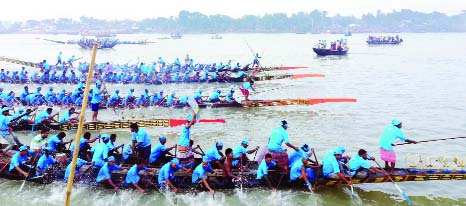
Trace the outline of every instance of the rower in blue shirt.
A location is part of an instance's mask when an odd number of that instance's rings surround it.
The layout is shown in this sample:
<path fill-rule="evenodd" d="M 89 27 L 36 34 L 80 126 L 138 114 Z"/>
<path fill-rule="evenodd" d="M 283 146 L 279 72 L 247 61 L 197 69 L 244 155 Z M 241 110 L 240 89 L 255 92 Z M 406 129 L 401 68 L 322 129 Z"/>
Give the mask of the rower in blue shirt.
<path fill-rule="evenodd" d="M 216 146 L 211 147 L 206 153 L 204 157 L 206 158 L 205 160 L 209 162 L 210 165 L 213 161 L 214 162 L 218 165 L 219 168 L 223 168 L 223 167 L 220 161 L 225 158 L 223 154 L 221 152 L 223 147 L 223 143 L 219 140 L 218 140 L 215 145 Z"/>
<path fill-rule="evenodd" d="M 120 101 L 119 91 L 118 89 L 114 91 L 114 92 L 107 102 L 107 107 L 114 107 L 118 105 Z"/>
<path fill-rule="evenodd" d="M 27 105 L 28 104 L 27 97 L 29 95 L 28 86 L 25 86 L 24 89 L 25 90 L 21 93 L 20 97 L 20 101 L 21 101 L 23 105 Z"/>
<path fill-rule="evenodd" d="M 269 177 L 268 176 L 268 172 L 270 168 L 275 167 L 278 165 L 273 161 L 272 160 L 272 155 L 269 153 L 267 153 L 264 158 L 259 165 L 257 170 L 257 174 L 256 179 L 260 180 L 264 180 L 263 181 L 270 189 L 275 191 L 276 189 L 277 188 L 273 187 Z"/>
<path fill-rule="evenodd" d="M 159 171 L 158 176 L 158 183 L 160 186 L 162 191 L 169 188 L 166 187 L 169 187 L 176 193 L 178 189 L 177 188 L 172 182 L 172 181 L 175 177 L 174 176 L 174 172 L 178 171 L 180 169 L 185 169 L 179 166 L 179 161 L 176 157 L 169 162 L 164 165 Z"/>
<path fill-rule="evenodd" d="M 149 163 L 149 159 L 151 151 L 151 140 L 149 136 L 145 130 L 138 127 L 137 123 L 132 123 L 130 126 L 130 130 L 132 133 L 132 138 L 133 152 L 137 152 L 138 157 L 143 159 L 146 163 L 147 164 Z"/>
<path fill-rule="evenodd" d="M 48 91 L 46 93 L 45 98 L 47 99 L 51 96 L 53 96 L 51 95 L 55 92 L 53 92 L 53 88 L 54 87 L 50 86 Z"/>
<path fill-rule="evenodd" d="M 111 177 L 112 170 L 113 171 L 117 171 L 121 168 L 119 166 L 115 165 L 115 163 L 116 159 L 112 156 L 110 156 L 105 164 L 100 169 L 98 174 L 96 180 L 97 183 L 108 184 L 113 187 L 113 188 L 115 192 L 119 190 L 119 187 L 116 186 L 113 181 Z"/>
<path fill-rule="evenodd" d="M 73 62 L 75 61 L 75 57 L 73 54 L 68 60 L 68 62 L 67 62 L 70 67 L 73 67 Z"/>
<path fill-rule="evenodd" d="M 192 176 L 192 184 L 201 183 L 203 184 L 205 188 L 209 190 L 209 192 L 213 195 L 215 194 L 215 190 L 214 190 L 210 187 L 209 182 L 217 182 L 215 178 L 211 178 L 209 179 L 206 174 L 207 173 L 213 173 L 213 169 L 212 168 L 208 162 L 208 160 L 204 160 L 206 159 L 204 157 L 202 163 L 197 166 L 194 170 Z"/>
<path fill-rule="evenodd" d="M 51 116 L 51 114 L 53 110 L 52 108 L 47 108 L 46 111 L 43 112 L 37 115 L 35 119 L 35 124 L 49 124 L 51 122 L 59 122 L 57 121 L 53 118 L 59 114 L 57 113 Z"/>
<path fill-rule="evenodd" d="M 72 118 L 71 116 L 74 114 L 75 114 L 79 115 L 80 113 L 75 111 L 75 109 L 76 108 L 72 107 L 62 115 L 59 120 L 60 123 L 67 123 L 74 124 L 80 121 L 78 119 L 77 117 Z"/>
<path fill-rule="evenodd" d="M 151 153 L 149 159 L 149 163 L 152 164 L 163 164 L 165 159 L 166 159 L 165 155 L 175 156 L 169 152 L 176 147 L 176 145 L 168 148 L 165 145 L 167 141 L 165 136 L 161 136 L 160 135 L 159 140 L 160 143 L 155 146 L 151 151 Z"/>
<path fill-rule="evenodd" d="M 13 174 L 16 174 L 24 176 L 26 179 L 29 175 L 26 171 L 25 173 L 26 169 L 28 171 L 31 169 L 25 165 L 28 159 L 29 155 L 29 150 L 27 145 L 22 145 L 19 149 L 19 151 L 13 155 L 10 161 L 9 172 Z"/>
<path fill-rule="evenodd" d="M 76 164 L 75 173 L 74 179 L 76 180 L 80 178 L 81 174 L 80 170 L 84 165 L 91 164 L 91 163 L 84 160 L 80 158 L 77 158 Z M 70 174 L 72 162 L 70 162 L 66 168 L 64 178 L 65 181 L 69 179 L 68 178 Z"/>
<path fill-rule="evenodd" d="M 334 179 L 340 179 L 344 181 L 349 185 L 352 185 L 351 176 L 346 174 L 342 169 L 342 165 L 341 164 L 338 160 L 342 158 L 342 151 L 339 149 L 334 149 L 327 155 L 325 155 L 322 161 L 322 171 L 325 178 Z"/>
<path fill-rule="evenodd" d="M 144 171 L 148 168 L 144 166 L 145 162 L 143 159 L 138 158 L 136 162 L 128 171 L 125 178 L 125 182 L 124 180 L 125 185 L 130 185 L 134 187 L 136 189 L 142 194 L 144 194 L 145 191 L 139 186 L 140 175 L 140 171 Z"/>
<path fill-rule="evenodd" d="M 249 101 L 249 89 L 253 89 L 251 90 L 255 91 L 255 88 L 253 86 L 254 82 L 252 79 L 248 82 L 243 83 L 240 87 L 240 90 L 245 98 L 245 101 Z"/>
<path fill-rule="evenodd" d="M 62 64 L 62 52 L 60 51 L 57 56 L 57 61 L 56 66 L 60 64 Z"/>
<path fill-rule="evenodd" d="M 396 139 L 400 139 L 400 140 L 408 143 L 412 143 L 416 144 L 417 142 L 413 140 L 408 139 L 403 133 L 401 130 L 402 126 L 402 122 L 398 119 L 393 119 L 392 124 L 386 127 L 380 137 L 379 141 L 381 158 L 385 163 L 385 168 L 389 168 L 389 170 L 392 174 L 396 174 L 395 170 L 396 156 L 395 152 L 392 145 L 393 143 Z M 389 165 L 390 162 L 390 167 Z"/>
<path fill-rule="evenodd" d="M 91 133 L 89 132 L 85 132 L 83 136 L 83 137 L 80 138 L 79 143 L 72 143 L 70 147 L 70 155 L 73 156 L 73 154 L 76 144 L 79 144 L 78 152 L 78 156 L 83 159 L 89 159 L 87 151 L 91 149 L 91 148 L 90 144 L 95 142 L 96 140 L 101 138 L 101 136 L 99 135 L 93 138 L 91 138 Z"/>
<path fill-rule="evenodd" d="M 231 102 L 235 101 L 235 99 L 233 95 L 234 95 L 234 91 L 235 91 L 233 84 L 231 87 L 230 85 L 230 90 L 225 97 L 225 101 L 229 103 L 233 103 Z"/>
<path fill-rule="evenodd" d="M 58 133 L 58 134 L 51 137 L 48 142 L 48 147 L 50 147 L 51 151 L 49 152 L 62 152 L 66 149 L 65 146 L 65 145 L 70 143 L 73 141 L 71 140 L 66 142 L 62 140 L 66 137 L 66 133 L 62 132 Z"/>
<path fill-rule="evenodd" d="M 289 167 L 291 168 L 293 164 L 297 161 L 299 161 L 303 158 L 309 159 L 310 155 L 309 153 L 310 149 L 310 147 L 306 144 L 304 144 L 304 145 L 300 147 L 298 151 L 293 151 L 289 156 Z M 313 160 L 312 162 L 314 163 Z"/>
<path fill-rule="evenodd" d="M 52 151 L 53 151 L 52 148 L 48 147 L 44 147 L 46 148 L 43 148 L 44 155 L 41 156 L 38 161 L 35 169 L 36 171 L 36 176 L 44 176 L 48 174 L 48 169 L 53 165 L 57 163 L 56 159 L 51 155 Z"/>
<path fill-rule="evenodd" d="M 171 95 L 168 96 L 166 102 L 166 106 L 174 106 L 176 104 L 177 100 L 176 96 L 175 98 L 176 92 L 174 91 L 172 91 Z"/>
<path fill-rule="evenodd" d="M 220 101 L 220 97 L 221 91 L 222 90 L 218 89 L 216 91 L 212 93 L 209 97 L 209 102 L 213 103 L 218 102 Z"/>
<path fill-rule="evenodd" d="M 312 191 L 314 192 L 316 190 L 314 186 L 311 184 L 310 180 L 312 180 L 315 178 L 314 175 L 312 168 L 320 168 L 320 166 L 319 165 L 315 166 L 308 166 L 308 159 L 306 158 L 301 158 L 301 161 L 296 161 L 292 166 L 290 170 L 290 181 L 295 181 L 303 180 L 308 188 Z M 295 184 L 300 184 L 298 183 L 292 183 Z"/>
<path fill-rule="evenodd" d="M 96 146 L 94 152 L 92 159 L 93 164 L 93 168 L 98 169 L 99 169 L 104 165 L 107 160 L 108 156 L 108 148 L 107 143 L 109 142 L 110 138 L 111 137 L 107 134 L 102 134 L 101 137 L 103 141 Z"/>
<path fill-rule="evenodd" d="M 251 150 L 247 150 L 248 144 L 249 146 L 249 141 L 246 139 L 244 139 L 240 142 L 242 143 L 233 149 L 233 158 L 236 160 L 233 160 L 232 165 L 234 167 L 242 168 L 242 166 L 246 166 L 243 164 L 249 162 L 249 158 L 247 158 L 247 154 L 251 154 L 255 152 L 257 152 L 260 147 L 258 146 L 255 148 Z"/>
<path fill-rule="evenodd" d="M 193 96 L 194 100 L 198 101 L 197 102 L 197 103 L 201 103 L 203 101 L 202 96 L 203 89 L 202 88 L 198 88 L 198 90 Z"/>
<path fill-rule="evenodd" d="M 369 177 L 370 172 L 371 173 L 380 173 L 388 176 L 389 174 L 382 170 L 375 167 L 371 165 L 368 161 L 369 160 L 375 161 L 375 158 L 368 155 L 366 150 L 362 149 L 360 149 L 357 155 L 352 156 L 348 163 L 350 171 L 350 175 L 353 177 L 363 179 Z"/>

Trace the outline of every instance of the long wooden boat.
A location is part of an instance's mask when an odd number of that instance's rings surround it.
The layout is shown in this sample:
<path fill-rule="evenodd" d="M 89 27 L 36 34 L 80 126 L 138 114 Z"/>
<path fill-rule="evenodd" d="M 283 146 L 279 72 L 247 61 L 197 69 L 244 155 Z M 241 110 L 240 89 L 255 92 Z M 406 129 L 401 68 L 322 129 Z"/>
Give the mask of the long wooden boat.
<path fill-rule="evenodd" d="M 337 55 L 346 55 L 348 51 L 348 49 L 338 50 L 323 49 L 319 48 L 313 48 L 313 50 L 316 54 L 320 56 Z"/>
<path fill-rule="evenodd" d="M 395 182 L 428 181 L 466 180 L 466 170 L 434 169 L 430 169 L 422 170 L 414 168 L 396 168 L 397 175 L 392 175 L 392 178 Z M 238 182 L 234 182 L 234 186 L 240 186 L 246 188 L 253 188 L 264 187 L 260 180 L 256 180 L 257 168 L 257 162 L 249 162 L 252 164 L 247 164 L 249 169 L 241 171 L 234 169 L 233 173 L 242 177 L 242 181 Z M 277 170 L 269 170 L 269 177 L 271 181 L 275 186 L 281 179 L 279 189 L 302 188 L 306 188 L 304 183 L 289 182 L 289 173 Z M 68 165 L 66 163 L 52 172 L 50 176 L 35 177 L 31 171 L 31 177 L 26 180 L 38 183 L 47 184 L 56 181 L 63 181 L 64 165 Z M 151 166 L 145 176 L 140 180 L 139 185 L 145 189 L 153 189 L 158 187 L 157 181 L 157 177 L 160 167 L 153 167 Z M 345 181 L 339 180 L 327 179 L 322 176 L 322 170 L 319 168 L 313 170 L 317 177 L 311 182 L 316 186 L 326 186 L 345 185 Z M 191 174 L 179 171 L 174 174 L 175 178 L 173 182 L 180 188 L 185 189 L 191 189 L 199 186 L 191 184 Z M 366 178 L 352 178 L 353 184 L 374 183 L 387 183 L 392 181 L 387 176 L 380 174 L 371 174 Z M 8 168 L 9 161 L 5 159 L 0 161 L 0 168 L 7 168 L 0 172 L 0 177 L 12 180 L 24 180 L 24 177 L 8 173 Z M 112 173 L 112 178 L 118 186 L 124 181 L 128 169 L 132 165 L 123 165 L 127 168 Z M 84 177 L 80 180 L 90 185 L 97 185 L 95 182 L 95 171 L 89 173 Z M 215 169 L 213 173 L 208 173 L 208 177 L 213 177 L 221 180 L 222 174 L 222 169 Z M 217 185 L 213 184 L 213 189 L 233 189 L 234 187 L 223 185 Z M 90 166 L 83 166 L 81 170 L 84 175 L 88 172 L 84 171 L 91 171 Z M 196 159 L 197 163 L 201 159 Z"/>
<path fill-rule="evenodd" d="M 396 40 L 394 41 L 381 41 L 373 40 L 371 41 L 372 40 L 367 40 L 366 43 L 370 45 L 397 45 L 403 42 L 402 38 L 401 40 L 400 38 L 397 42 Z"/>

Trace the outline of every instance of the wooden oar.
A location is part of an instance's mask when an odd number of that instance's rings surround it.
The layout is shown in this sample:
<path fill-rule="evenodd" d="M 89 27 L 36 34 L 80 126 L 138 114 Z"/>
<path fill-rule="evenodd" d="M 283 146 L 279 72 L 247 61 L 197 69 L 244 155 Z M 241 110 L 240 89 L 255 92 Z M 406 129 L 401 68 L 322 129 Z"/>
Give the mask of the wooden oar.
<path fill-rule="evenodd" d="M 392 178 L 390 175 L 387 175 L 387 176 L 391 181 L 394 185 L 397 190 L 399 191 L 402 196 L 407 202 L 410 206 L 411 205 L 413 204 L 411 200 L 406 194 L 396 183 Z M 386 169 L 382 168 L 380 164 L 375 160 L 374 160 L 380 169 L 381 169 L 386 173 L 388 174 L 385 170 Z"/>
<path fill-rule="evenodd" d="M 429 142 L 442 141 L 447 140 L 458 139 L 462 139 L 466 138 L 466 137 L 454 137 L 452 138 L 435 139 L 429 140 L 418 141 L 415 143 L 424 143 Z M 414 144 L 412 143 L 400 143 L 398 144 L 394 144 L 394 146 L 403 145 L 410 144 Z"/>
<path fill-rule="evenodd" d="M 31 169 L 33 168 L 33 164 L 35 163 L 37 156 L 37 154 L 35 154 L 35 156 L 32 162 L 31 168 L 30 166 L 28 173 L 26 174 L 30 175 Z M 25 184 L 27 179 L 28 179 L 29 176 L 25 177 L 21 186 L 20 187 L 19 192 L 21 192 Z"/>

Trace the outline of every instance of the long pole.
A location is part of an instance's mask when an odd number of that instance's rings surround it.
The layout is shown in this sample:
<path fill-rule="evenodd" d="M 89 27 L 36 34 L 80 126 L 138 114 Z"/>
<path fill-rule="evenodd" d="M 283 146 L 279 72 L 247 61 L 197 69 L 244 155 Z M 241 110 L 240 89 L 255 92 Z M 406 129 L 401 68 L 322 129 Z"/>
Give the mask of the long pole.
<path fill-rule="evenodd" d="M 413 204 L 411 200 L 408 196 L 396 183 L 392 178 L 381 166 L 378 162 L 374 160 L 378 167 L 384 171 L 384 172 L 388 174 L 387 176 L 394 185 L 397 190 L 399 191 L 403 198 L 407 201 L 408 205 L 412 205 Z"/>
<path fill-rule="evenodd" d="M 96 54 L 98 46 L 98 44 L 94 44 L 93 46 L 93 50 L 90 67 L 88 73 L 84 95 L 80 113 L 79 117 L 79 121 L 78 128 L 75 140 L 76 143 L 79 143 L 80 137 L 82 136 L 83 130 L 84 120 L 86 109 L 88 102 L 88 98 L 90 85 L 92 78 L 95 62 Z M 77 159 L 79 150 L 79 146 L 75 146 L 73 153 L 73 156 L 71 164 L 71 168 L 67 184 L 67 188 L 65 202 L 65 206 L 70 206 L 70 204 L 71 192 L 74 179 Z"/>
<path fill-rule="evenodd" d="M 452 138 L 447 138 L 439 139 L 425 140 L 415 142 L 417 143 L 424 143 L 438 141 L 452 140 L 455 139 L 462 139 L 466 138 L 466 137 L 454 137 Z M 411 144 L 413 143 L 398 143 L 400 144 L 395 144 L 395 146 L 402 145 Z"/>

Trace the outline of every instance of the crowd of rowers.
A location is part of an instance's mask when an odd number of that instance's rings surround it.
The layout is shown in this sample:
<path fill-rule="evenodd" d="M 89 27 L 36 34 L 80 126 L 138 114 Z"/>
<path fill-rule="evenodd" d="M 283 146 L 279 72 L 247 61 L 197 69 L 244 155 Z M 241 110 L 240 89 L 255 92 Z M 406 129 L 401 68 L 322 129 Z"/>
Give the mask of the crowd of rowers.
<path fill-rule="evenodd" d="M 330 43 L 330 47 L 327 47 L 327 41 L 325 40 L 319 40 L 318 45 L 317 43 L 316 48 L 323 49 L 328 49 L 332 51 L 334 51 L 339 50 L 337 51 L 346 50 L 348 49 L 347 44 L 347 40 L 342 38 L 343 39 L 337 40 L 335 41 Z"/>
<path fill-rule="evenodd" d="M 176 145 L 166 147 L 167 140 L 166 136 L 160 136 L 155 147 L 152 146 L 152 139 L 147 132 L 135 123 L 130 125 L 131 141 L 127 145 L 121 144 L 116 146 L 116 134 L 102 134 L 91 139 L 91 133 L 85 133 L 78 143 L 72 144 L 71 141 L 64 141 L 66 134 L 61 132 L 49 138 L 49 131 L 45 129 L 32 139 L 30 146 L 24 145 L 18 145 L 20 150 L 12 156 L 7 172 L 28 178 L 33 167 L 36 176 L 41 177 L 53 171 L 52 166 L 58 163 L 54 156 L 58 157 L 58 152 L 66 152 L 65 145 L 71 143 L 70 157 L 78 146 L 78 157 L 76 165 L 75 179 L 88 175 L 87 171 L 81 172 L 80 168 L 87 164 L 91 166 L 89 172 L 95 181 L 117 190 L 121 187 L 133 187 L 142 193 L 146 192 L 141 185 L 141 179 L 144 175 L 142 171 L 147 170 L 145 174 L 153 174 L 149 181 L 157 174 L 157 185 L 165 190 L 170 189 L 175 192 L 179 189 L 177 185 L 178 176 L 173 173 L 179 171 L 191 177 L 191 184 L 197 184 L 210 192 L 215 193 L 214 188 L 235 188 L 235 181 L 242 181 L 241 173 L 248 170 L 251 159 L 247 156 L 256 153 L 252 161 L 256 161 L 256 156 L 259 146 L 249 149 L 249 140 L 243 139 L 234 149 L 228 148 L 223 152 L 223 142 L 219 139 L 205 154 L 200 146 L 193 147 L 194 143 L 191 137 L 191 130 L 196 121 L 196 112 L 187 117 Z M 305 185 L 312 191 L 316 190 L 314 182 L 321 172 L 323 178 L 340 180 L 352 185 L 352 178 L 366 178 L 372 173 L 380 173 L 389 175 L 385 170 L 371 166 L 370 161 L 376 158 L 368 155 L 366 150 L 361 149 L 354 155 L 350 157 L 346 155 L 344 146 L 339 146 L 325 154 L 320 164 L 315 156 L 314 149 L 307 144 L 298 147 L 292 144 L 288 135 L 288 122 L 284 119 L 271 133 L 267 144 L 262 150 L 257 160 L 259 164 L 256 173 L 256 179 L 274 191 L 282 180 L 283 176 L 278 181 L 273 174 L 278 171 L 285 172 L 294 185 Z M 393 175 L 395 166 L 396 158 L 392 143 L 397 139 L 411 143 L 417 143 L 407 138 L 401 131 L 401 121 L 394 119 L 391 125 L 387 126 L 380 137 L 380 154 L 386 165 L 386 169 Z M 121 185 L 112 179 L 112 172 L 119 171 L 125 169 L 124 165 L 128 165 L 126 175 Z M 68 164 L 63 176 L 66 180 L 69 176 L 71 165 L 70 160 L 65 160 L 61 163 Z M 2 136 L 7 139 L 14 135 L 8 130 L 2 130 Z M 195 165 L 194 153 L 202 156 L 201 164 Z M 219 178 L 207 175 L 207 173 L 216 173 L 221 171 L 222 175 Z M 283 145 L 285 145 L 293 150 L 289 155 Z M 90 146 L 99 139 L 99 143 L 93 147 Z M 240 170 L 239 174 L 233 173 L 233 169 Z M 121 160 L 115 157 L 121 152 Z M 151 166 L 162 166 L 158 170 Z M 4 117 L 0 117 L 3 126 Z M 318 174 L 314 174 L 315 168 Z M 171 151 L 175 149 L 175 154 Z"/>
<path fill-rule="evenodd" d="M 397 35 L 395 37 L 391 36 L 368 36 L 367 42 L 372 42 L 379 43 L 377 42 L 386 43 L 392 43 L 401 42 L 404 40 Z"/>
<path fill-rule="evenodd" d="M 232 66 L 231 60 L 226 64 L 221 63 L 206 64 L 194 63 L 194 60 L 187 55 L 183 65 L 177 57 L 172 64 L 166 63 L 161 57 L 156 61 L 149 64 L 142 63 L 134 65 L 122 65 L 106 63 L 95 65 L 95 70 L 94 81 L 100 81 L 110 83 L 137 84 L 154 84 L 171 83 L 194 82 L 229 82 L 235 80 L 241 80 L 248 76 L 247 71 L 252 70 L 253 77 L 259 65 L 259 57 L 256 53 L 252 63 L 248 63 L 242 66 L 238 63 Z M 76 71 L 67 67 L 73 67 L 71 59 L 67 65 L 60 58 L 56 64 L 62 66 L 53 68 L 45 59 L 40 65 L 42 72 L 35 72 L 31 75 L 23 66 L 20 71 L 11 71 L 0 70 L 0 82 L 21 83 L 27 83 L 31 82 L 40 84 L 59 83 L 77 84 L 86 79 L 86 75 L 89 70 L 90 64 L 85 62 L 80 62 Z"/>

